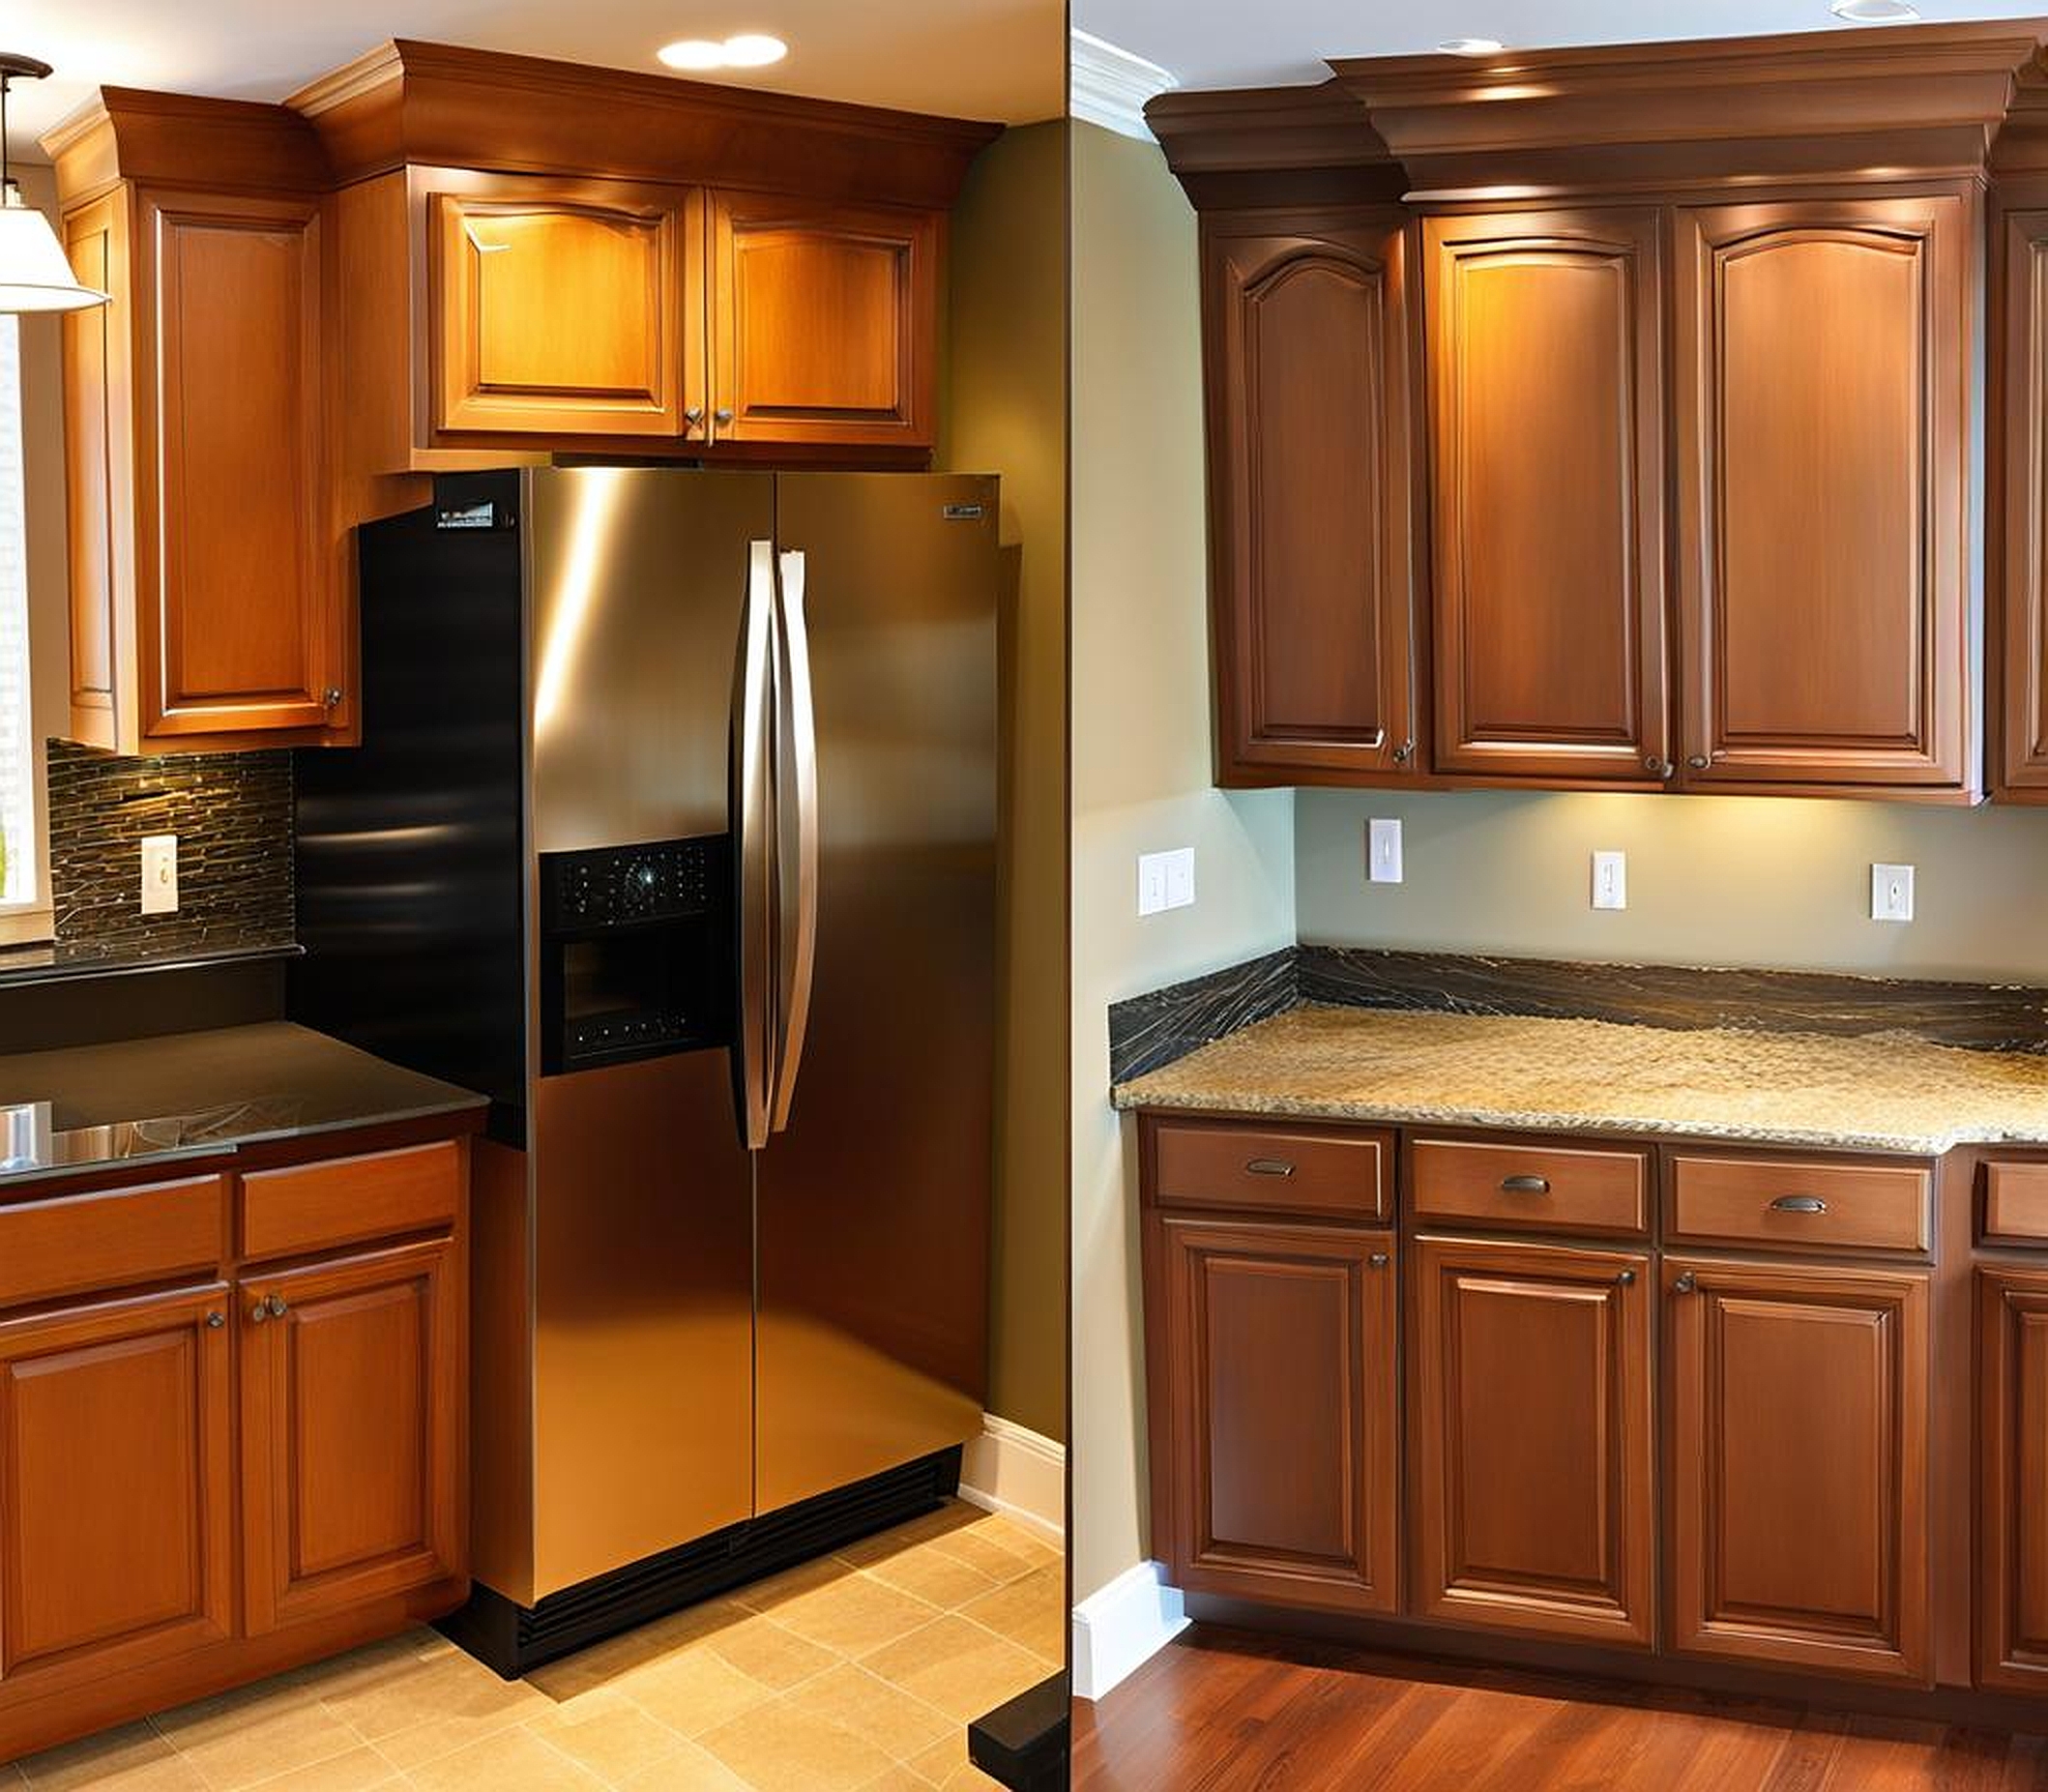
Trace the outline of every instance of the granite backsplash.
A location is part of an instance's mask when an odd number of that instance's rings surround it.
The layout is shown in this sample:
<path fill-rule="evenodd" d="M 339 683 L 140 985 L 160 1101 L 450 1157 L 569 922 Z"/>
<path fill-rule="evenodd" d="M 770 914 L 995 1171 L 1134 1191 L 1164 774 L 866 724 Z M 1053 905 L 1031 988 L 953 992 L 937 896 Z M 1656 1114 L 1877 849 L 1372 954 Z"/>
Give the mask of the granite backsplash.
<path fill-rule="evenodd" d="M 59 961 L 102 960 L 110 963 L 290 947 L 294 939 L 293 756 L 285 750 L 123 758 L 54 741 L 47 746 L 51 887 Z M 179 908 L 173 913 L 145 916 L 140 911 L 140 841 L 154 833 L 178 836 Z"/>

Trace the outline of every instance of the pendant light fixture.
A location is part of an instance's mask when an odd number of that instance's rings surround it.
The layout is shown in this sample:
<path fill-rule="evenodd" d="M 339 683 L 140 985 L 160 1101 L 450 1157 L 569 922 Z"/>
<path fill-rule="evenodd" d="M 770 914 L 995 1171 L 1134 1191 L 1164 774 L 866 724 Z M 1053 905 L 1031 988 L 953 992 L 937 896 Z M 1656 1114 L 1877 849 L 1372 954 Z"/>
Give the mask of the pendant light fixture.
<path fill-rule="evenodd" d="M 8 169 L 6 132 L 7 93 L 15 78 L 44 79 L 52 72 L 49 64 L 22 55 L 0 52 L 0 314 L 72 310 L 108 303 L 108 293 L 80 285 L 44 214 L 26 204 Z"/>

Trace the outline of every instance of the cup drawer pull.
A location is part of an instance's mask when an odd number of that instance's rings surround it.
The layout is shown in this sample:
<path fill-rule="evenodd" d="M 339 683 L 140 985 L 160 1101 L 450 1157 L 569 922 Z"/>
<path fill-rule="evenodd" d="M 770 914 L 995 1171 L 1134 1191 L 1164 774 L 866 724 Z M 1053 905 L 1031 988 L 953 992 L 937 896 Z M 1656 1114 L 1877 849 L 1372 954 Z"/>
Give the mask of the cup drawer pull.
<path fill-rule="evenodd" d="M 1771 1210 L 1788 1213 L 1819 1215 L 1828 1212 L 1826 1201 L 1817 1196 L 1805 1194 L 1789 1194 L 1777 1197 L 1770 1202 Z"/>
<path fill-rule="evenodd" d="M 1517 1174 L 1505 1177 L 1499 1186 L 1504 1192 L 1544 1194 L 1550 1191 L 1550 1181 L 1543 1176 L 1532 1174 Z"/>
<path fill-rule="evenodd" d="M 1257 1158 L 1248 1160 L 1244 1166 L 1247 1173 L 1260 1176 L 1287 1178 L 1294 1176 L 1296 1167 L 1292 1161 L 1268 1158 Z"/>

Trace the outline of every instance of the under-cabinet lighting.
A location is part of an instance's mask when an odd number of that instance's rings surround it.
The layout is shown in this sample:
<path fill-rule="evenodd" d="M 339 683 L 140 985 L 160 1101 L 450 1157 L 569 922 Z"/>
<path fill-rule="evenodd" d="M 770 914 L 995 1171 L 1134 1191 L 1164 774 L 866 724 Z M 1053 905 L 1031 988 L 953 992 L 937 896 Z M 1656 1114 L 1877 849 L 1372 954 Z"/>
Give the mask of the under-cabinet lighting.
<path fill-rule="evenodd" d="M 1489 38 L 1477 37 L 1454 37 L 1441 42 L 1437 48 L 1444 53 L 1464 56 L 1480 56 L 1498 53 L 1504 48 L 1503 43 Z"/>
<path fill-rule="evenodd" d="M 725 69 L 747 69 L 767 67 L 782 60 L 788 53 L 788 44 L 780 38 L 759 33 L 742 33 L 717 41 L 703 39 L 682 40 L 662 46 L 656 54 L 668 67 L 690 72 L 710 72 Z"/>

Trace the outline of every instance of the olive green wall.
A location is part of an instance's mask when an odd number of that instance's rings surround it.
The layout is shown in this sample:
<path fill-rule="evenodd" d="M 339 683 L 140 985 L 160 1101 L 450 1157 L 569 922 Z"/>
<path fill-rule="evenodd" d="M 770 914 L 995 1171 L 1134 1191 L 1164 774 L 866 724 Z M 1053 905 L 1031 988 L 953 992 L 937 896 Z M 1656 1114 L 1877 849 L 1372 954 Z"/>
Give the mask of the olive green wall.
<path fill-rule="evenodd" d="M 951 220 L 946 421 L 940 466 L 1001 474 L 1007 592 L 1003 617 L 1003 860 L 1000 889 L 997 1153 L 992 1271 L 989 1410 L 1056 1441 L 1066 1439 L 1066 1174 L 1067 1000 L 1066 703 L 1066 449 L 1067 124 L 1059 119 L 1008 132 L 978 158 Z"/>
<path fill-rule="evenodd" d="M 1194 216 L 1156 147 L 1079 123 L 1074 128 L 1072 747 L 1073 959 L 1073 1400 L 1071 1559 L 1074 1596 L 1082 1600 L 1144 1557 L 1143 1372 L 1131 1130 L 1108 1106 L 1106 1010 L 1110 1002 L 1270 950 L 1293 940 L 1292 795 L 1218 792 L 1211 783 L 1205 587 L 1206 539 Z M 1141 920 L 1135 914 L 1135 859 L 1140 852 L 1184 846 L 1197 850 L 1197 904 Z"/>

